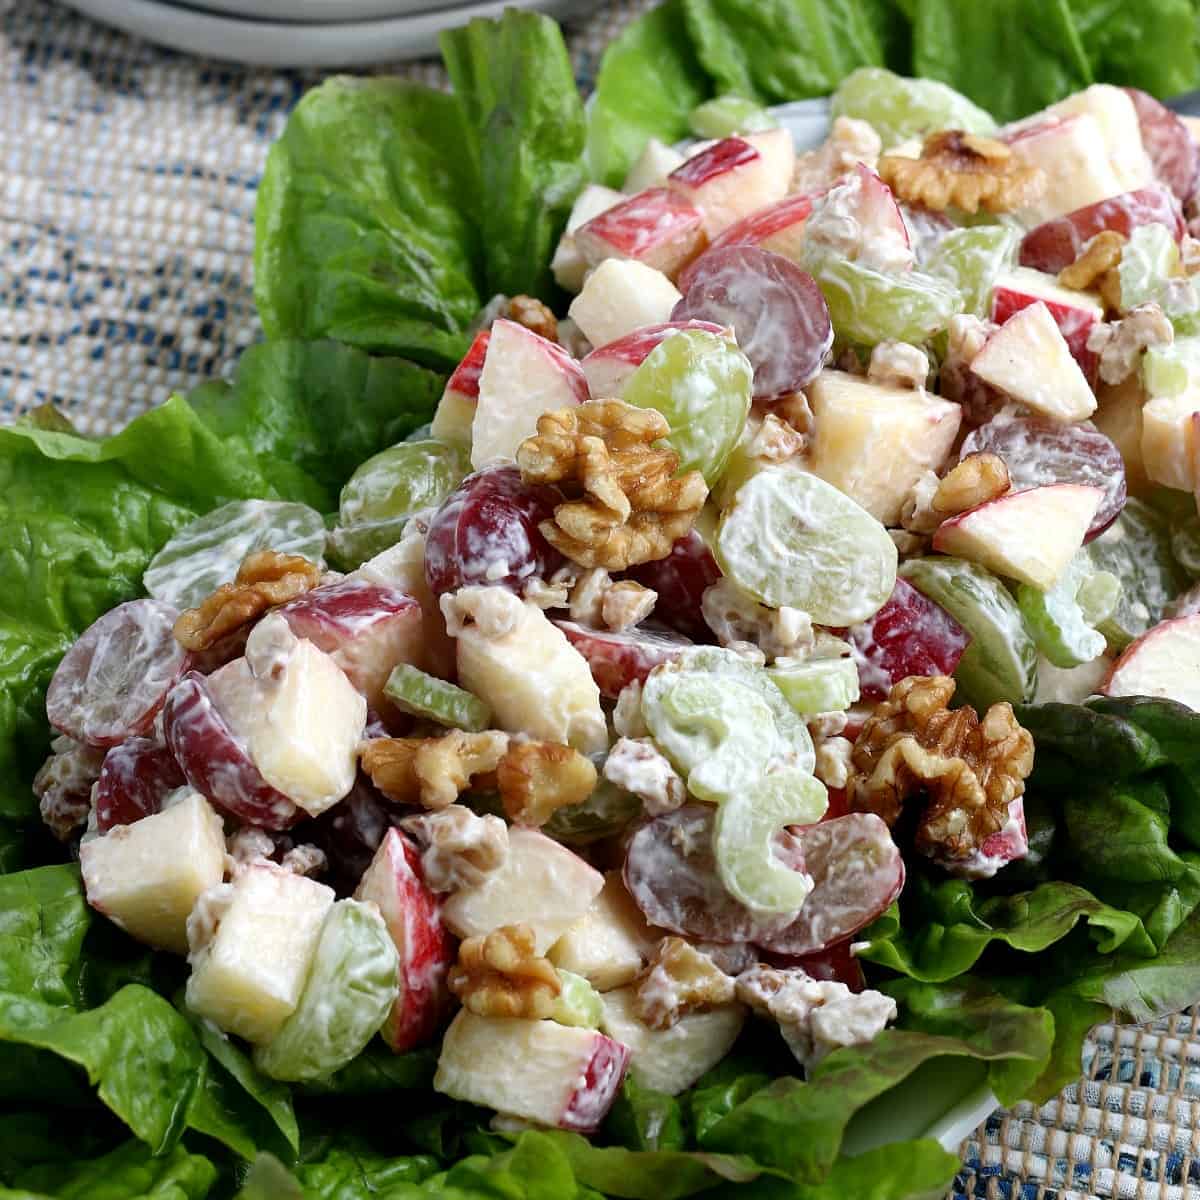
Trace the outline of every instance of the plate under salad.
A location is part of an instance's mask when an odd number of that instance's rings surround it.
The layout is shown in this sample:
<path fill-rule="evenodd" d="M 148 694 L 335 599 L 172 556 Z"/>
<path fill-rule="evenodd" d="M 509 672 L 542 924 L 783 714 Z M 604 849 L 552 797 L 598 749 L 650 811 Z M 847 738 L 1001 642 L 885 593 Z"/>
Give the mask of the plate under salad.
<path fill-rule="evenodd" d="M 1078 1075 L 1083 1036 L 1102 1019 L 1145 1021 L 1200 999 L 1200 299 L 1194 130 L 1142 88 L 1097 82 L 1084 48 L 1047 95 L 960 91 L 888 70 L 896 55 L 866 26 L 825 85 L 770 82 L 723 61 L 696 10 L 669 3 L 633 25 L 608 53 L 586 115 L 554 22 L 516 11 L 445 35 L 453 96 L 386 79 L 333 78 L 305 96 L 269 157 L 257 207 L 256 296 L 267 335 L 230 377 L 169 401 L 103 442 L 81 437 L 51 408 L 0 432 L 3 520 L 0 878 L 0 1196 L 162 1197 L 938 1197 L 955 1176 L 955 1142 L 996 1102 L 1046 1098 Z M 836 87 L 818 133 L 793 134 L 807 107 L 767 104 Z"/>

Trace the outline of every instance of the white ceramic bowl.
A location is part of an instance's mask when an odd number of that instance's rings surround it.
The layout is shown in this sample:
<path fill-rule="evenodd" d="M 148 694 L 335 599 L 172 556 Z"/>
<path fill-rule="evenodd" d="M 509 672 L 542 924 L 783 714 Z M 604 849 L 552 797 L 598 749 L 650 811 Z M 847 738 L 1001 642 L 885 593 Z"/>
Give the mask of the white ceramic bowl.
<path fill-rule="evenodd" d="M 226 14 L 243 19 L 272 21 L 282 23 L 336 23 L 403 17 L 470 6 L 470 0 L 412 0 L 192 0 L 191 4 L 179 0 L 164 0 L 169 6 L 184 7 Z"/>

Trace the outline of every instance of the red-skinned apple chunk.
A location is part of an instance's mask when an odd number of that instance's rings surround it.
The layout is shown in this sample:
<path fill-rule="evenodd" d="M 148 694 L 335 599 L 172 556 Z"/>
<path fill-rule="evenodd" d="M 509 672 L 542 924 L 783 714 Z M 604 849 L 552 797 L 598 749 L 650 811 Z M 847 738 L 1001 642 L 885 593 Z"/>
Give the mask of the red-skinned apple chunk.
<path fill-rule="evenodd" d="M 615 700 L 626 685 L 635 682 L 643 683 L 655 667 L 676 657 L 693 644 L 688 638 L 674 632 L 640 627 L 620 632 L 592 628 L 573 621 L 555 620 L 554 624 L 564 633 L 571 644 L 586 660 L 602 696 Z"/>
<path fill-rule="evenodd" d="M 724 333 L 723 327 L 707 321 L 683 321 L 663 323 L 640 328 L 625 336 L 591 351 L 579 363 L 587 379 L 591 395 L 598 398 L 622 398 L 626 384 L 636 369 L 663 340 L 679 330 L 695 329 L 718 334 Z"/>
<path fill-rule="evenodd" d="M 1052 276 L 1024 267 L 1019 267 L 998 277 L 993 288 L 991 320 L 1001 326 L 1017 312 L 1039 302 L 1044 303 L 1089 383 L 1095 385 L 1099 356 L 1086 347 L 1092 329 L 1104 318 L 1104 307 L 1095 295 L 1062 287 Z"/>
<path fill-rule="evenodd" d="M 448 441 L 469 442 L 479 394 L 480 378 L 490 337 L 490 329 L 477 333 L 466 355 L 448 379 L 431 423 L 430 432 L 432 437 Z"/>
<path fill-rule="evenodd" d="M 1132 643 L 1115 662 L 1108 676 L 1099 689 L 1102 694 L 1112 696 L 1154 696 L 1176 701 L 1200 712 L 1200 615 L 1191 615 L 1161 622 Z"/>
<path fill-rule="evenodd" d="M 395 589 L 357 579 L 347 579 L 318 587 L 277 610 L 297 637 L 307 639 L 333 659 L 371 707 L 378 709 L 383 706 L 383 688 L 392 669 L 401 662 L 428 669 L 421 606 L 415 598 Z"/>
<path fill-rule="evenodd" d="M 433 1087 L 445 1095 L 537 1123 L 584 1133 L 594 1132 L 605 1118 L 620 1088 L 629 1059 L 628 1047 L 594 1030 L 562 1025 L 552 1021 L 478 1016 L 463 1009 L 445 1033 Z"/>
<path fill-rule="evenodd" d="M 602 212 L 578 228 L 574 235 L 576 246 L 588 265 L 595 266 L 608 258 L 633 259 L 672 277 L 703 249 L 706 239 L 703 216 L 699 209 L 667 188 L 653 188 L 638 194 Z"/>
<path fill-rule="evenodd" d="M 399 956 L 398 976 L 399 992 L 380 1034 L 395 1052 L 402 1052 L 432 1040 L 450 1003 L 445 979 L 455 954 L 455 944 L 442 921 L 439 900 L 423 883 L 419 853 L 414 845 L 399 829 L 389 829 L 355 894 L 355 898 L 377 904 Z"/>

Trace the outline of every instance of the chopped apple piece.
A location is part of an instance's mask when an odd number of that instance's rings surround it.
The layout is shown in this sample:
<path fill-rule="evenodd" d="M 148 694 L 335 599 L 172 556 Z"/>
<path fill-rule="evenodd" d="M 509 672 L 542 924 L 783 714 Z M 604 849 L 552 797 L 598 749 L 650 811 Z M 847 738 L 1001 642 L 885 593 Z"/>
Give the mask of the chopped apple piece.
<path fill-rule="evenodd" d="M 1096 401 L 1086 378 L 1047 305 L 1038 301 L 1018 311 L 989 338 L 970 366 L 972 374 L 1050 419 L 1071 423 L 1088 418 L 1095 411 Z"/>
<path fill-rule="evenodd" d="M 780 201 L 787 195 L 794 163 L 791 135 L 781 129 L 744 137 L 724 138 L 688 159 L 668 176 L 668 187 L 703 213 L 704 228 L 709 238 L 715 238 L 736 222 L 762 208 Z"/>
<path fill-rule="evenodd" d="M 703 218 L 699 209 L 666 188 L 654 188 L 633 196 L 606 210 L 583 225 L 574 233 L 576 247 L 588 266 L 593 267 L 610 258 L 633 260 L 654 268 L 671 278 L 701 251 L 706 241 Z"/>
<path fill-rule="evenodd" d="M 576 293 L 581 289 L 589 265 L 580 251 L 575 238 L 575 232 L 583 225 L 606 210 L 623 201 L 625 197 L 622 193 L 600 185 L 588 184 L 576 199 L 551 262 L 551 269 L 558 284 L 565 290 Z M 434 436 L 439 436 L 434 429 Z"/>
<path fill-rule="evenodd" d="M 498 636 L 476 624 L 465 625 L 456 632 L 458 677 L 462 686 L 490 706 L 497 728 L 570 745 L 588 754 L 607 747 L 607 725 L 588 662 L 535 604 L 520 601 L 508 605 L 513 620 L 509 631 Z"/>
<path fill-rule="evenodd" d="M 525 923 L 533 929 L 537 954 L 543 954 L 588 910 L 604 885 L 604 877 L 570 850 L 535 830 L 514 826 L 509 830 L 509 854 L 504 866 L 489 873 L 479 885 L 457 891 L 446 900 L 441 911 L 444 922 L 459 938 L 486 934 L 503 925 Z"/>
<path fill-rule="evenodd" d="M 581 291 L 569 307 L 569 314 L 593 346 L 600 346 L 617 340 L 642 327 L 668 322 L 681 294 L 662 272 L 634 260 L 606 259 L 588 277 Z"/>
<path fill-rule="evenodd" d="M 1096 377 L 1098 355 L 1086 347 L 1092 329 L 1104 319 L 1104 305 L 1092 294 L 1062 287 L 1053 276 L 1030 268 L 1019 267 L 997 278 L 992 293 L 992 321 L 1002 326 L 1016 313 L 1038 302 L 1044 303 L 1085 376 L 1092 383 Z"/>
<path fill-rule="evenodd" d="M 924 471 L 939 469 L 946 460 L 960 428 L 962 411 L 959 405 L 922 392 L 878 385 L 844 372 L 825 369 L 809 386 L 808 394 L 813 413 L 815 432 L 812 444 L 810 470 L 845 493 L 884 524 L 896 524 L 902 504 Z"/>
<path fill-rule="evenodd" d="M 652 136 L 624 181 L 622 190 L 627 194 L 635 194 L 650 188 L 665 186 L 668 176 L 685 161 L 685 156 L 659 139 Z"/>
<path fill-rule="evenodd" d="M 1162 621 L 1132 643 L 1119 657 L 1099 690 L 1108 696 L 1152 696 L 1173 700 L 1200 712 L 1200 614 Z"/>
<path fill-rule="evenodd" d="M 626 889 L 620 871 L 606 873 L 603 888 L 590 907 L 550 948 L 549 959 L 555 966 L 586 978 L 600 993 L 629 984 L 642 968 L 657 939 Z"/>
<path fill-rule="evenodd" d="M 1066 565 L 1080 547 L 1104 496 L 1100 488 L 1073 484 L 1055 484 L 1009 494 L 976 507 L 943 523 L 933 537 L 934 550 L 973 561 L 999 574 L 1047 591 L 1054 586 Z"/>
<path fill-rule="evenodd" d="M 193 791 L 156 813 L 126 825 L 116 825 L 101 837 L 85 839 L 80 847 L 81 874 L 89 904 L 141 942 L 176 953 L 187 954 L 187 919 L 200 894 L 223 880 L 226 846 L 222 820 L 201 794 Z"/>
<path fill-rule="evenodd" d="M 1119 385 L 1100 384 L 1097 393 L 1098 407 L 1092 419 L 1097 429 L 1115 443 L 1124 461 L 1128 491 L 1133 494 L 1143 493 L 1151 486 L 1142 456 L 1143 410 L 1148 398 L 1136 372 Z"/>
<path fill-rule="evenodd" d="M 472 427 L 471 462 L 476 469 L 498 459 L 514 460 L 518 444 L 535 432 L 537 419 L 545 412 L 586 402 L 588 395 L 586 380 L 576 361 L 559 346 L 516 322 L 500 318 L 493 325 L 479 384 L 479 396 Z"/>
<path fill-rule="evenodd" d="M 245 745 L 253 763 L 266 782 L 312 816 L 318 815 L 346 796 L 354 784 L 357 768 L 357 747 L 365 728 L 367 703 L 332 657 L 305 639 L 297 639 L 283 617 L 272 614 L 252 629 L 244 655 L 211 674 L 206 681 L 216 708 L 237 740 Z"/>
<path fill-rule="evenodd" d="M 490 336 L 490 330 L 482 330 L 476 334 L 466 355 L 447 381 L 430 426 L 430 436 L 446 441 L 469 443 L 479 392 L 479 383 Z"/>
<path fill-rule="evenodd" d="M 694 329 L 720 334 L 727 332 L 723 327 L 707 321 L 687 320 L 640 328 L 615 341 L 593 349 L 579 363 L 588 381 L 590 393 L 595 398 L 621 398 L 629 379 L 636 369 L 663 340 L 679 330 Z"/>
<path fill-rule="evenodd" d="M 398 994 L 380 1033 L 394 1051 L 402 1052 L 429 1041 L 436 1032 L 450 1001 L 445 981 L 456 950 L 442 920 L 438 898 L 423 882 L 418 849 L 395 827 L 387 832 L 355 893 L 355 899 L 376 903 L 398 954 Z"/>
<path fill-rule="evenodd" d="M 1141 410 L 1141 454 L 1146 473 L 1150 480 L 1164 486 L 1193 492 L 1197 485 L 1195 461 L 1197 447 L 1195 415 L 1200 413 L 1200 388 L 1190 388 L 1181 395 L 1151 397 Z"/>
<path fill-rule="evenodd" d="M 221 884 L 200 898 L 189 925 L 192 971 L 186 987 L 186 1003 L 192 1011 L 213 1021 L 218 1027 L 256 1044 L 270 1041 L 299 1002 L 325 917 L 335 900 L 332 888 L 263 861 L 243 868 L 231 884 Z"/>
<path fill-rule="evenodd" d="M 1017 130 L 1007 135 L 1012 154 L 1021 164 L 1040 168 L 1046 175 L 1047 185 L 1040 198 L 1017 213 L 1022 224 L 1031 227 L 1097 203 L 1125 191 L 1110 161 L 1100 124 L 1092 114 L 1086 112 L 1062 118 L 1055 117 Z"/>
<path fill-rule="evenodd" d="M 685 1090 L 726 1056 L 744 1025 L 746 1011 L 741 1004 L 728 1004 L 705 1011 L 687 1013 L 673 1026 L 665 1030 L 650 1029 L 635 1014 L 633 988 L 627 987 L 605 993 L 602 997 L 604 1008 L 602 1029 L 630 1049 L 630 1072 L 638 1082 L 651 1089 L 673 1096 Z"/>
<path fill-rule="evenodd" d="M 608 1113 L 623 1080 L 629 1057 L 628 1048 L 595 1030 L 563 1025 L 553 1021 L 479 1016 L 464 1010 L 457 1015 L 444 1036 L 433 1088 L 450 1097 L 544 1125 L 586 1133 L 595 1131 Z"/>

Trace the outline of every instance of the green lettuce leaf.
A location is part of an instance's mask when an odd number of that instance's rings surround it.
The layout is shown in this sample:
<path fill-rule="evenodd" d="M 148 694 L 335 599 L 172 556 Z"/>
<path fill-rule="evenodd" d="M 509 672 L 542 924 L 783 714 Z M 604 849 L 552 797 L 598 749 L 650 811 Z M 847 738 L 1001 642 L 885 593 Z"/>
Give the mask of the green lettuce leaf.
<path fill-rule="evenodd" d="M 1135 86 L 1163 98 L 1195 88 L 1200 74 L 1200 57 L 1197 46 L 1197 16 L 1192 0 L 1140 0 L 1134 7 L 1121 0 L 1067 0 L 1096 79 L 1125 86 Z"/>
<path fill-rule="evenodd" d="M 177 1146 L 162 1156 L 153 1156 L 145 1146 L 132 1141 L 98 1158 L 41 1165 L 26 1172 L 14 1183 L 14 1191 L 0 1189 L 0 1200 L 20 1200 L 24 1198 L 53 1197 L 57 1200 L 205 1200 L 217 1178 L 217 1170 L 208 1159 Z"/>

